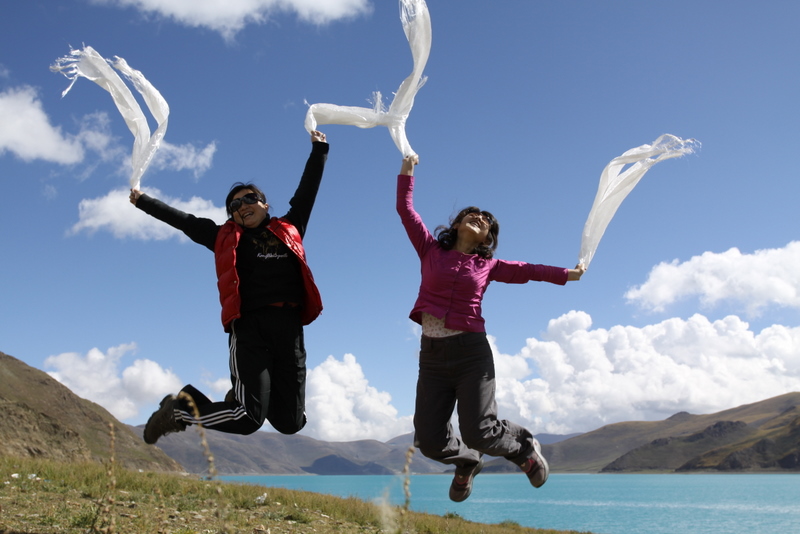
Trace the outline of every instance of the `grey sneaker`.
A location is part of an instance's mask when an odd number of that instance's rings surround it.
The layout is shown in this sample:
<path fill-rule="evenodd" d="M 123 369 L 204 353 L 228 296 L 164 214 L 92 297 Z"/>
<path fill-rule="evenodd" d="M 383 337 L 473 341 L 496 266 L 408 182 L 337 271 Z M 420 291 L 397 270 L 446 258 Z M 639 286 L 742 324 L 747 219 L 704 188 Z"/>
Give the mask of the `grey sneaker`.
<path fill-rule="evenodd" d="M 159 409 L 151 415 L 145 427 L 143 434 L 145 443 L 150 444 L 155 444 L 159 438 L 170 433 L 184 431 L 187 425 L 182 421 L 178 421 L 175 416 L 174 412 L 177 405 L 177 398 L 173 395 L 167 395 L 160 403 Z"/>
<path fill-rule="evenodd" d="M 541 451 L 541 444 L 534 438 L 532 438 L 533 450 L 531 455 L 520 467 L 528 478 L 531 484 L 536 488 L 543 486 L 547 480 L 549 475 L 549 466 Z"/>
<path fill-rule="evenodd" d="M 449 491 L 449 498 L 455 502 L 461 502 L 467 499 L 471 494 L 474 477 L 478 475 L 481 471 L 483 466 L 483 460 L 482 457 L 479 461 L 466 476 L 465 480 L 459 482 L 459 479 L 464 477 L 455 474 Z"/>

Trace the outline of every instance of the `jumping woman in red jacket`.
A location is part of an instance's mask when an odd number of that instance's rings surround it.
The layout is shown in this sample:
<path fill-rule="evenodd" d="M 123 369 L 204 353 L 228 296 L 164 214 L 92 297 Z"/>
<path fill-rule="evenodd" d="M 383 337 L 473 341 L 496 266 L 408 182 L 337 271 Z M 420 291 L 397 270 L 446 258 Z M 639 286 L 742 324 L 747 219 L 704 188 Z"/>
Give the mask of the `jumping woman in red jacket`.
<path fill-rule="evenodd" d="M 279 433 L 294 434 L 306 424 L 305 405 L 306 359 L 303 328 L 320 314 L 322 307 L 320 296 L 307 263 L 302 241 L 323 173 L 329 147 L 323 133 L 314 130 L 311 134 L 312 149 L 299 185 L 290 203 L 290 210 L 282 217 L 270 217 L 269 205 L 263 192 L 254 184 L 235 183 L 228 194 L 225 203 L 229 220 L 221 226 L 209 219 L 199 218 L 171 207 L 137 190 L 131 190 L 130 200 L 137 208 L 185 233 L 189 238 L 214 252 L 224 331 L 229 334 L 229 359 L 232 387 L 222 402 L 213 402 L 190 384 L 180 391 L 191 396 L 199 413 L 198 417 L 182 395 L 166 395 L 143 429 L 145 443 L 154 444 L 163 435 L 184 430 L 188 424 L 201 424 L 206 428 L 237 434 L 250 434 L 259 429 L 266 419 Z"/>

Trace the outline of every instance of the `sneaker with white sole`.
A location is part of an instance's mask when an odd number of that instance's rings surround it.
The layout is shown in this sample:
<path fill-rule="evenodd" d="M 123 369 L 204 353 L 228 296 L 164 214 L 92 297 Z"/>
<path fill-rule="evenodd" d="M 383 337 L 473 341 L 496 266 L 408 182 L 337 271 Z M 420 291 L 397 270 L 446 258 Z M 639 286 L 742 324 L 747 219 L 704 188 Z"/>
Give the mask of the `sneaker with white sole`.
<path fill-rule="evenodd" d="M 549 476 L 549 467 L 548 463 L 541 452 L 541 444 L 534 438 L 532 438 L 533 450 L 531 455 L 520 467 L 528 478 L 532 486 L 538 488 L 544 485 Z"/>

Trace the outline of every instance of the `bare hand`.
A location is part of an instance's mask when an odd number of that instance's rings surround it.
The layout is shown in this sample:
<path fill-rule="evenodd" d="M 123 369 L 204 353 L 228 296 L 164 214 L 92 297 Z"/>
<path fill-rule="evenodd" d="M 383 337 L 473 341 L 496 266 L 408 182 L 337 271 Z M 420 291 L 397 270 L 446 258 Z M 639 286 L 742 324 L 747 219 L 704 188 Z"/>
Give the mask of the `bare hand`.
<path fill-rule="evenodd" d="M 568 269 L 568 281 L 576 281 L 580 280 L 582 276 L 585 272 L 586 268 L 584 264 L 580 263 L 573 269 Z"/>
<path fill-rule="evenodd" d="M 319 131 L 315 130 L 311 132 L 311 142 L 326 142 L 326 135 Z"/>
<path fill-rule="evenodd" d="M 419 164 L 419 158 L 417 154 L 406 156 L 403 159 L 400 172 L 399 174 L 403 175 L 412 176 L 414 175 L 414 166 Z"/>
<path fill-rule="evenodd" d="M 142 193 L 140 190 L 136 189 L 132 189 L 130 190 L 131 192 L 129 198 L 130 202 L 135 206 L 137 202 Z"/>

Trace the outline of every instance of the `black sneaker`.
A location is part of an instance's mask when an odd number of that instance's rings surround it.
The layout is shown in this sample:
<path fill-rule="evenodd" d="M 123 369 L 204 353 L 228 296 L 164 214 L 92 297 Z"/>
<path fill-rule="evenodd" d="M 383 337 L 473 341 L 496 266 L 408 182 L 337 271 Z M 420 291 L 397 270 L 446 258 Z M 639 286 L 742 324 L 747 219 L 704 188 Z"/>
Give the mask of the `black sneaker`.
<path fill-rule="evenodd" d="M 160 403 L 159 409 L 151 415 L 145 427 L 143 434 L 145 443 L 150 444 L 155 444 L 159 438 L 170 433 L 184 431 L 187 425 L 182 421 L 178 421 L 175 416 L 174 412 L 177 405 L 177 398 L 173 395 L 167 395 Z"/>
<path fill-rule="evenodd" d="M 449 492 L 449 498 L 455 502 L 462 502 L 468 498 L 471 494 L 474 477 L 478 475 L 481 471 L 483 466 L 483 460 L 481 457 L 478 462 L 466 476 L 466 480 L 458 483 L 459 475 L 454 475 Z"/>
<path fill-rule="evenodd" d="M 547 480 L 549 475 L 549 466 L 541 451 L 541 446 L 536 438 L 532 438 L 533 450 L 531 455 L 520 467 L 528 478 L 531 484 L 536 488 L 543 486 Z"/>

